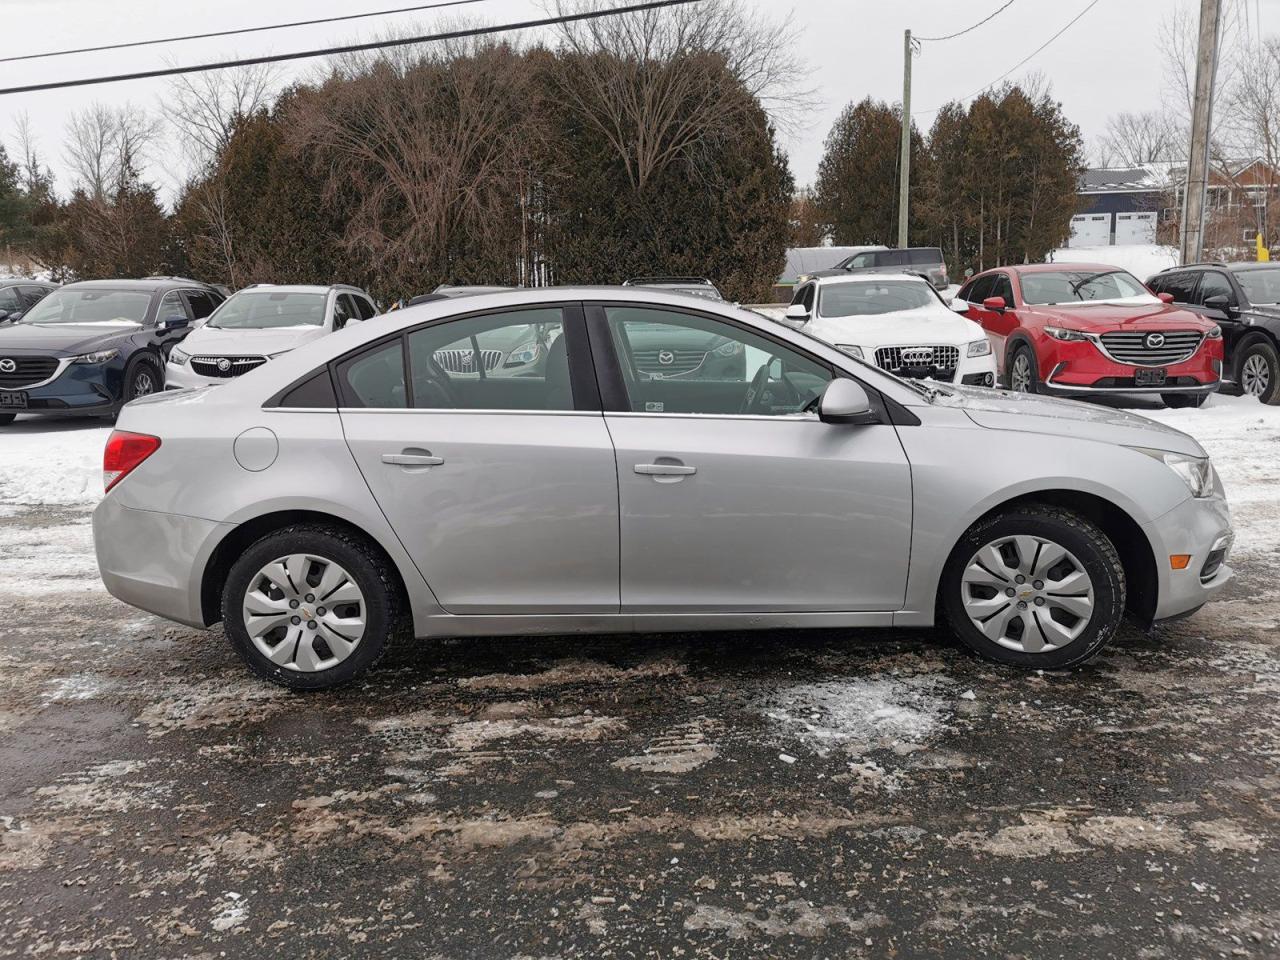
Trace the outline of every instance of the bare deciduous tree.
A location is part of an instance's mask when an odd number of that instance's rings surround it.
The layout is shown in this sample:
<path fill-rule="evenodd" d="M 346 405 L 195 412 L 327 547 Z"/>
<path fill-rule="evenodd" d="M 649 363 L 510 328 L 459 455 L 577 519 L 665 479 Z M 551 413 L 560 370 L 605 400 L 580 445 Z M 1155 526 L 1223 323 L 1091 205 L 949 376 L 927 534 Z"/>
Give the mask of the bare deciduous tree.
<path fill-rule="evenodd" d="M 180 75 L 171 82 L 164 112 L 177 133 L 180 146 L 195 170 L 203 169 L 227 144 L 238 120 L 270 105 L 278 90 L 278 71 L 272 64 L 259 64 L 236 69 Z"/>
<path fill-rule="evenodd" d="M 66 159 L 76 186 L 95 199 L 102 200 L 124 179 L 136 173 L 145 161 L 148 152 L 160 138 L 161 128 L 159 120 L 140 108 L 128 103 L 118 108 L 112 108 L 100 103 L 95 103 L 72 115 L 67 127 Z"/>
<path fill-rule="evenodd" d="M 1099 145 L 1099 157 L 1102 166 L 1117 166 L 1138 167 L 1149 163 L 1179 159 L 1185 154 L 1185 148 L 1169 115 L 1163 111 L 1147 111 L 1136 113 L 1120 113 L 1109 118 Z"/>

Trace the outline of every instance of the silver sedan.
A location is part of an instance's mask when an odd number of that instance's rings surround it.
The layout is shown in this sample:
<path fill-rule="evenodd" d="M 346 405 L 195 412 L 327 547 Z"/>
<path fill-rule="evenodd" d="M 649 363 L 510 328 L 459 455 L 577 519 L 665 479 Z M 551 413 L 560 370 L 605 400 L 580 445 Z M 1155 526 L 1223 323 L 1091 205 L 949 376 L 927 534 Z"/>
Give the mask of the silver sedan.
<path fill-rule="evenodd" d="M 254 673 L 291 688 L 327 688 L 362 674 L 394 638 L 804 627 L 929 627 L 940 614 L 964 643 L 995 661 L 1031 668 L 1063 668 L 1086 661 L 1111 637 L 1127 612 L 1143 625 L 1192 612 L 1229 580 L 1230 519 L 1221 484 L 1202 448 L 1189 436 L 1135 415 L 1071 402 L 898 379 L 810 337 L 728 304 L 633 287 L 523 290 L 432 302 L 340 331 L 221 386 L 148 397 L 125 407 L 103 457 L 107 492 L 93 519 L 102 580 L 115 597 L 196 628 L 223 623 L 232 645 Z"/>

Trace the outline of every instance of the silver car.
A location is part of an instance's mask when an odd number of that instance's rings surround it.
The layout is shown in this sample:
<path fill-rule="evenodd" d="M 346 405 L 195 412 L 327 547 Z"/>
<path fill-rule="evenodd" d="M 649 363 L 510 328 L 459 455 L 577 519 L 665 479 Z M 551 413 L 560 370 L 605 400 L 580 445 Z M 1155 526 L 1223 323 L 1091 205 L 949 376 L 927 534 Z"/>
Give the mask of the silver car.
<path fill-rule="evenodd" d="M 1136 415 L 1065 401 L 900 380 L 803 334 L 727 304 L 634 287 L 524 290 L 432 302 L 336 332 L 212 390 L 178 391 L 137 400 L 125 408 L 103 458 L 107 491 L 93 521 L 102 578 L 113 596 L 196 628 L 223 622 L 231 644 L 256 674 L 292 688 L 323 689 L 359 676 L 401 633 L 420 637 L 813 627 L 929 627 L 941 614 L 963 642 L 990 659 L 1029 668 L 1061 668 L 1084 662 L 1112 636 L 1127 611 L 1143 625 L 1190 613 L 1214 596 L 1228 580 L 1231 525 L 1221 483 L 1196 440 Z M 661 354 L 695 343 L 729 345 L 746 360 L 738 377 L 670 376 L 637 362 L 633 335 Z M 484 341 L 537 329 L 547 356 L 522 376 L 500 376 L 485 363 L 461 371 L 449 350 L 482 357 Z"/>

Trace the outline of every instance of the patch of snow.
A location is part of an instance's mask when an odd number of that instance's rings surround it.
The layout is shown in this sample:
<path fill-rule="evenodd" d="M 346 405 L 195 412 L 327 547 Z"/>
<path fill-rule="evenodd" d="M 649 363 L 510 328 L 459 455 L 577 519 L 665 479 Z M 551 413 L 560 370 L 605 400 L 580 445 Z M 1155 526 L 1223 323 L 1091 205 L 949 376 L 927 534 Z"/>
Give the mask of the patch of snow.
<path fill-rule="evenodd" d="M 93 546 L 91 522 L 87 519 L 60 523 L 55 526 L 33 526 L 10 524 L 0 526 L 0 554 L 3 558 L 4 577 L 0 579 L 0 596 L 16 593 L 25 596 L 81 590 L 97 591 L 102 589 Z"/>
<path fill-rule="evenodd" d="M 19 418 L 16 422 L 0 428 L 0 505 L 69 505 L 90 507 L 102 498 L 102 454 L 112 427 L 99 425 L 102 421 L 51 421 Z"/>
<path fill-rule="evenodd" d="M 1088 263 L 1108 265 L 1126 270 L 1143 282 L 1155 273 L 1178 264 L 1180 256 L 1176 247 L 1154 244 L 1133 244 L 1092 247 L 1061 248 L 1052 252 L 1049 259 L 1055 263 Z"/>

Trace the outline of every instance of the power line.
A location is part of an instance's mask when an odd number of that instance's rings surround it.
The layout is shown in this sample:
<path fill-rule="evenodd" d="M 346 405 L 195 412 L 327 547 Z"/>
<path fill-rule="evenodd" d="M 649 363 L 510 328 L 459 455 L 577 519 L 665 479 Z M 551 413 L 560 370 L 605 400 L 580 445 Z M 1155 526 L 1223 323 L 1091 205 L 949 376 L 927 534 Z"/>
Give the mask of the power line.
<path fill-rule="evenodd" d="M 963 35 L 983 25 L 1013 4 L 1014 0 L 1009 0 L 988 16 L 967 28 L 952 34 L 940 37 L 915 37 L 914 39 L 925 42 L 937 42 L 952 39 Z"/>
<path fill-rule="evenodd" d="M 484 0 L 446 0 L 427 4 L 358 14 L 350 14 L 317 19 L 290 22 L 157 39 L 121 43 L 0 58 L 0 63 L 13 62 L 164 44 L 193 40 L 214 38 L 345 21 L 478 3 Z"/>
<path fill-rule="evenodd" d="M 66 88 L 213 71 L 238 67 L 352 53 L 445 40 L 459 39 L 536 28 L 648 10 L 689 4 L 700 0 L 652 0 L 642 3 L 494 26 L 472 28 L 406 38 L 398 38 L 290 53 L 269 55 L 183 67 L 175 67 L 123 74 L 19 86 L 0 89 L 0 96 Z"/>
<path fill-rule="evenodd" d="M 1039 47 L 1004 73 L 968 96 L 961 98 L 961 102 L 973 99 L 1004 79 L 1024 65 L 1054 42 L 1090 11 L 1101 0 L 1091 0 L 1084 9 L 1062 28 Z M 942 106 L 928 110 L 915 112 L 914 116 L 933 114 L 938 112 Z"/>

